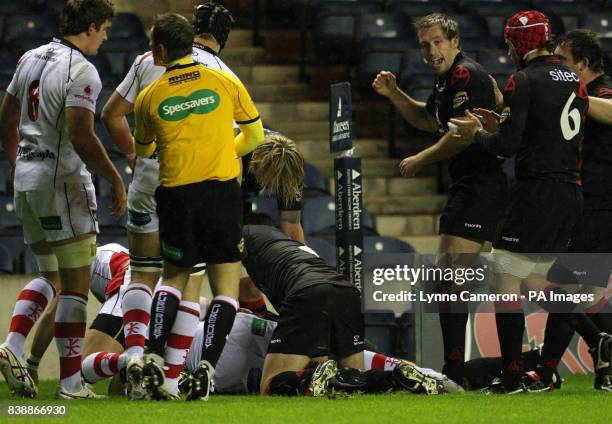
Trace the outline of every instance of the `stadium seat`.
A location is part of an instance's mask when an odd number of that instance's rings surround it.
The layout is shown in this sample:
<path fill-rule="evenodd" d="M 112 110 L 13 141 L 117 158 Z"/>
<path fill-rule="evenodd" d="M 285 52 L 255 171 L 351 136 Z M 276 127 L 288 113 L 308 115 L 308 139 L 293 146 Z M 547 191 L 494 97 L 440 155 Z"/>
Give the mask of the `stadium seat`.
<path fill-rule="evenodd" d="M 132 51 L 143 52 L 148 50 L 148 41 L 144 29 L 140 20 L 136 15 L 129 13 L 119 13 L 114 17 L 112 26 L 108 31 L 108 39 L 101 47 L 100 52 L 114 52 L 119 51 L 128 52 Z"/>
<path fill-rule="evenodd" d="M 482 16 L 501 16 L 507 18 L 518 11 L 529 10 L 530 1 L 520 1 L 514 0 L 510 1 L 504 0 L 462 0 L 460 4 L 460 8 L 463 13 L 472 14 L 476 14 Z"/>
<path fill-rule="evenodd" d="M 112 203 L 110 196 L 97 196 L 97 213 L 96 213 L 101 232 L 105 232 L 115 234 L 125 234 L 125 227 L 127 219 L 127 214 L 124 214 L 121 218 L 117 219 L 113 218 L 110 214 L 109 209 Z"/>
<path fill-rule="evenodd" d="M 10 185 L 11 171 L 11 167 L 8 160 L 0 160 L 0 195 L 12 195 L 12 191 Z"/>
<path fill-rule="evenodd" d="M 306 235 L 325 234 L 331 234 L 335 232 L 335 199 L 331 196 L 322 196 L 304 199 L 302 210 L 302 226 Z"/>
<path fill-rule="evenodd" d="M 96 68 L 98 72 L 104 88 L 108 90 L 114 89 L 116 85 L 116 79 L 113 73 L 111 65 L 106 56 L 102 54 L 99 54 L 95 56 L 88 56 L 87 58 Z M 97 106 L 100 108 L 104 104 Z"/>
<path fill-rule="evenodd" d="M 18 39 L 31 38 L 46 39 L 46 43 L 57 34 L 59 26 L 59 18 L 51 16 L 33 15 L 18 15 L 6 20 L 2 42 L 5 44 L 10 44 Z"/>
<path fill-rule="evenodd" d="M 25 13 L 31 12 L 30 5 L 25 1 L 2 1 L 0 4 L 0 15 L 19 15 Z"/>
<path fill-rule="evenodd" d="M 253 213 L 263 214 L 269 216 L 275 223 L 279 223 L 279 214 L 278 205 L 276 197 L 269 196 L 251 195 L 248 200 L 251 204 L 251 209 Z"/>
<path fill-rule="evenodd" d="M 404 241 L 390 237 L 380 236 L 366 236 L 364 239 L 364 253 L 415 253 L 414 247 Z"/>
<path fill-rule="evenodd" d="M 482 51 L 479 56 L 479 62 L 486 70 L 490 74 L 497 79 L 498 76 L 504 77 L 514 72 L 514 66 L 510 57 L 508 57 L 507 52 L 502 50 L 492 50 L 490 51 Z"/>
<path fill-rule="evenodd" d="M 313 165 L 309 163 L 305 163 L 304 168 L 304 190 L 303 197 L 314 197 L 322 195 L 330 195 L 328 181 L 321 171 Z"/>
<path fill-rule="evenodd" d="M 612 16 L 608 13 L 596 13 L 586 15 L 582 21 L 582 27 L 591 29 L 599 34 L 603 38 L 612 38 Z"/>
<path fill-rule="evenodd" d="M 534 8 L 540 10 L 548 16 L 553 26 L 553 32 L 555 32 L 555 23 L 552 19 L 557 19 L 561 21 L 566 32 L 577 28 L 580 26 L 580 22 L 587 13 L 598 11 L 599 9 L 596 4 L 599 2 L 586 0 L 582 1 L 579 0 L 567 1 L 533 0 Z M 555 34 L 561 34 L 559 31 Z"/>
<path fill-rule="evenodd" d="M 395 343 L 398 327 L 393 312 L 380 312 L 376 313 L 364 313 L 365 333 L 366 339 L 377 347 L 377 352 L 390 356 L 395 356 Z"/>
<path fill-rule="evenodd" d="M 434 77 L 431 68 L 425 63 L 420 51 L 417 49 L 410 49 L 405 51 L 402 60 L 401 71 L 398 80 L 401 87 L 406 89 L 427 88 L 431 89 L 435 78 Z"/>
<path fill-rule="evenodd" d="M 312 249 L 323 259 L 331 266 L 336 267 L 336 252 L 335 245 L 326 239 L 319 237 L 305 237 L 305 244 Z"/>
<path fill-rule="evenodd" d="M 31 37 L 25 37 L 16 39 L 10 42 L 9 49 L 13 52 L 19 57 L 29 50 L 36 48 L 49 43 L 51 38 L 47 37 L 39 37 L 33 36 Z"/>
<path fill-rule="evenodd" d="M 4 246 L 10 253 L 12 257 L 13 265 L 14 270 L 16 273 L 21 272 L 21 264 L 23 256 L 26 246 L 23 239 L 23 235 L 18 231 L 14 233 L 3 230 L 0 230 L 0 246 Z"/>
<path fill-rule="evenodd" d="M 7 88 L 11 81 L 16 69 L 16 65 L 19 58 L 15 53 L 9 50 L 5 50 L 0 53 L 0 89 L 4 90 Z"/>
<path fill-rule="evenodd" d="M 13 232 L 17 230 L 21 231 L 21 222 L 15 213 L 14 206 L 13 196 L 3 195 L 5 196 L 0 196 L 0 229 L 4 235 L 5 234 L 10 231 Z"/>
<path fill-rule="evenodd" d="M 398 76 L 401 69 L 401 64 L 403 53 L 402 51 L 395 52 L 381 51 L 363 51 L 359 56 L 359 61 L 357 67 L 357 77 L 358 83 L 362 96 L 367 97 L 376 97 L 377 95 L 372 88 L 372 82 L 378 73 L 382 70 L 387 70 Z"/>
<path fill-rule="evenodd" d="M 46 14 L 59 16 L 63 9 L 66 0 L 29 0 L 37 12 Z"/>
<path fill-rule="evenodd" d="M 423 88 L 417 88 L 419 89 L 414 89 L 409 91 L 409 95 L 413 98 L 418 101 L 427 102 L 428 99 L 432 91 L 431 89 Z"/>
<path fill-rule="evenodd" d="M 356 17 L 361 13 L 375 12 L 381 10 L 379 2 L 368 2 L 356 0 L 354 1 L 321 1 L 317 7 L 313 27 L 313 34 L 315 49 L 318 57 L 323 60 L 335 63 L 344 63 L 352 58 L 353 52 L 353 42 L 355 30 Z"/>
<path fill-rule="evenodd" d="M 399 39 L 412 39 L 414 35 L 410 28 L 409 22 L 400 14 L 388 12 L 379 12 L 375 13 L 365 13 L 358 15 L 355 26 L 355 41 L 359 44 L 368 39 L 382 39 L 386 40 Z"/>
<path fill-rule="evenodd" d="M 436 12 L 451 13 L 456 12 L 456 4 L 451 1 L 444 1 L 410 0 L 388 0 L 387 5 L 387 10 L 396 13 L 401 13 L 405 16 L 415 19 Z"/>
<path fill-rule="evenodd" d="M 15 272 L 13 255 L 11 253 L 4 245 L 0 245 L 0 273 L 5 274 L 12 274 Z"/>
<path fill-rule="evenodd" d="M 110 71 L 117 82 L 121 81 L 125 76 L 129 67 L 135 56 L 131 56 L 129 52 L 106 52 L 99 55 L 105 57 L 110 66 Z M 132 61 L 128 62 L 128 57 L 132 57 Z M 112 87 L 113 89 L 116 87 Z"/>
<path fill-rule="evenodd" d="M 34 255 L 30 248 L 26 248 L 23 253 L 22 268 L 23 273 L 28 274 L 38 274 L 38 266 Z"/>

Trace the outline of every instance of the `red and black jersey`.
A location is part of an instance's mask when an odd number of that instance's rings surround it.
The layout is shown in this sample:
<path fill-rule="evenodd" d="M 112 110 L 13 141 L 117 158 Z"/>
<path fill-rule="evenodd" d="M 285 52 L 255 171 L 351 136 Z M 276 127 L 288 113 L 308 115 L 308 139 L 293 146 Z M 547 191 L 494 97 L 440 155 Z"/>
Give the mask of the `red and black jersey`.
<path fill-rule="evenodd" d="M 506 157 L 517 156 L 515 165 L 517 179 L 526 178 L 547 179 L 575 183 L 579 182 L 579 148 L 583 138 L 588 102 L 588 95 L 586 87 L 575 73 L 561 63 L 555 55 L 539 56 L 530 61 L 524 69 L 510 76 L 504 91 L 504 106 L 499 131 L 493 134 L 481 130 L 476 134 L 475 141 L 492 153 Z"/>
<path fill-rule="evenodd" d="M 485 68 L 459 51 L 448 73 L 436 79 L 432 93 L 428 99 L 426 107 L 429 113 L 433 115 L 437 122 L 440 136 L 448 131 L 448 123 L 451 118 L 465 116 L 465 111 L 480 108 L 495 110 L 495 97 L 492 83 Z M 479 145 L 472 145 L 451 159 L 449 165 L 449 172 L 454 181 L 466 175 L 472 175 L 488 173 L 494 170 L 501 172 L 501 161 L 494 155 L 488 152 Z"/>
<path fill-rule="evenodd" d="M 582 155 L 583 162 L 581 172 L 581 176 L 584 195 L 602 196 L 604 195 L 608 197 L 612 196 L 612 126 L 599 123 L 591 119 L 587 119 L 585 127 Z M 612 99 L 612 79 L 607 75 L 602 75 L 592 81 L 587 86 L 588 92 L 590 96 L 609 99 Z"/>
<path fill-rule="evenodd" d="M 254 284 L 265 294 L 277 311 L 280 311 L 284 300 L 291 295 L 307 287 L 322 284 L 330 284 L 351 287 L 355 287 L 307 246 L 291 239 L 279 230 L 271 226 L 245 225 L 243 231 L 246 254 L 242 262 Z"/>

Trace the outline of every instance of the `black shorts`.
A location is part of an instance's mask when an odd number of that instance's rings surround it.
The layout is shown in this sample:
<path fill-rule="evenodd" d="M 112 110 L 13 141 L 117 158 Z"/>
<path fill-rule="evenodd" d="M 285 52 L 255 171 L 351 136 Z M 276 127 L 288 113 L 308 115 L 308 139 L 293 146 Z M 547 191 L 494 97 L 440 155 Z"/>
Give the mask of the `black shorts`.
<path fill-rule="evenodd" d="M 159 219 L 161 249 L 162 257 L 173 265 L 187 268 L 202 262 L 215 264 L 237 262 L 242 259 L 244 248 L 242 233 L 242 207 L 241 190 L 237 181 L 233 179 L 228 181 L 218 181 L 212 180 L 176 187 L 158 187 L 155 194 Z"/>
<path fill-rule="evenodd" d="M 507 204 L 508 192 L 508 179 L 502 171 L 481 175 L 465 176 L 453 183 L 449 188 L 448 199 L 440 218 L 439 233 L 480 241 L 492 241 L 496 238 L 500 222 Z"/>
<path fill-rule="evenodd" d="M 343 358 L 364 350 L 364 323 L 361 311 L 361 301 L 359 292 L 356 288 L 327 284 L 318 284 L 304 289 L 288 297 L 283 303 L 279 312 L 278 323 L 269 345 L 268 352 L 299 355 L 314 357 L 332 355 L 339 358 Z"/>
<path fill-rule="evenodd" d="M 567 252 L 572 234 L 575 226 L 582 213 L 582 191 L 578 185 L 551 180 L 529 179 L 520 179 L 513 188 L 510 202 L 504 217 L 500 236 L 493 242 L 493 247 L 519 253 L 530 253 L 551 254 Z"/>
<path fill-rule="evenodd" d="M 110 314 L 98 314 L 92 323 L 89 328 L 93 330 L 96 330 L 106 334 L 118 342 L 124 347 L 125 347 L 124 333 L 123 328 L 123 322 L 121 317 L 114 316 Z"/>
<path fill-rule="evenodd" d="M 549 273 L 549 280 L 558 283 L 576 283 L 602 287 L 607 287 L 612 267 L 612 199 L 588 197 L 584 197 L 584 210 L 574 229 L 568 250 L 568 255 L 561 255 L 554 264 Z"/>

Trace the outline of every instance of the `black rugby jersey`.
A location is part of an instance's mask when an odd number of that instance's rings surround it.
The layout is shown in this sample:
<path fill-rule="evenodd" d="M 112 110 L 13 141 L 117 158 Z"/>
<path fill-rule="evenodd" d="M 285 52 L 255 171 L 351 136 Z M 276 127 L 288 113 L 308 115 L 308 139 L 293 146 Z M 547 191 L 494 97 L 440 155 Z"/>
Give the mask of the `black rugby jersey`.
<path fill-rule="evenodd" d="M 581 176 L 583 191 L 586 195 L 600 196 L 604 195 L 608 197 L 612 196 L 612 126 L 603 124 L 588 118 L 585 127 L 584 138 L 582 152 L 582 161 Z M 587 86 L 589 96 L 612 99 L 612 79 L 607 75 L 602 75 L 592 81 Z"/>
<path fill-rule="evenodd" d="M 451 118 L 465 116 L 465 111 L 480 108 L 495 110 L 495 97 L 492 83 L 485 69 L 479 64 L 461 52 L 459 52 L 448 72 L 443 76 L 438 77 L 434 84 L 433 91 L 428 100 L 426 107 L 428 112 L 434 116 L 437 122 L 439 137 L 448 131 L 448 123 Z M 465 175 L 472 175 L 486 173 L 496 170 L 501 172 L 501 161 L 494 155 L 488 152 L 479 145 L 472 145 L 450 159 L 449 166 L 450 177 L 455 181 Z"/>
<path fill-rule="evenodd" d="M 351 283 L 338 273 L 322 259 L 315 255 L 312 250 L 300 243 L 291 239 L 276 228 L 268 226 L 246 225 L 243 230 L 246 254 L 242 262 L 255 285 L 266 295 L 275 308 L 279 312 L 284 299 L 304 288 L 320 284 L 331 284 L 355 288 Z"/>
<path fill-rule="evenodd" d="M 510 76 L 504 90 L 504 105 L 499 131 L 492 134 L 482 130 L 476 134 L 475 141 L 494 154 L 506 157 L 516 156 L 515 168 L 517 179 L 528 178 L 549 179 L 575 183 L 579 182 L 579 145 L 582 141 L 588 103 L 588 94 L 585 85 L 579 81 L 579 77 L 552 55 L 537 57 L 530 61 L 524 69 Z"/>

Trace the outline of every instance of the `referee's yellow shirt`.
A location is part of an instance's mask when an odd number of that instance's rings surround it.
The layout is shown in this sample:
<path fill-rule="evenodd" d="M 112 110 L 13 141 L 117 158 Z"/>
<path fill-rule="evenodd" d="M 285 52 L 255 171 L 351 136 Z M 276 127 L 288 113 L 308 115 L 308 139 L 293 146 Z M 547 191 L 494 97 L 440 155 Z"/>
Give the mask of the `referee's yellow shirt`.
<path fill-rule="evenodd" d="M 164 75 L 143 90 L 137 98 L 134 109 L 136 124 L 134 136 L 138 144 L 156 143 L 160 167 L 160 185 L 167 187 L 172 187 L 210 180 L 226 181 L 238 177 L 240 168 L 234 146 L 233 120 L 240 124 L 247 124 L 259 120 L 259 114 L 253 103 L 249 94 L 239 79 L 230 73 L 220 70 L 212 69 L 200 64 L 190 63 L 176 65 L 168 69 Z"/>

